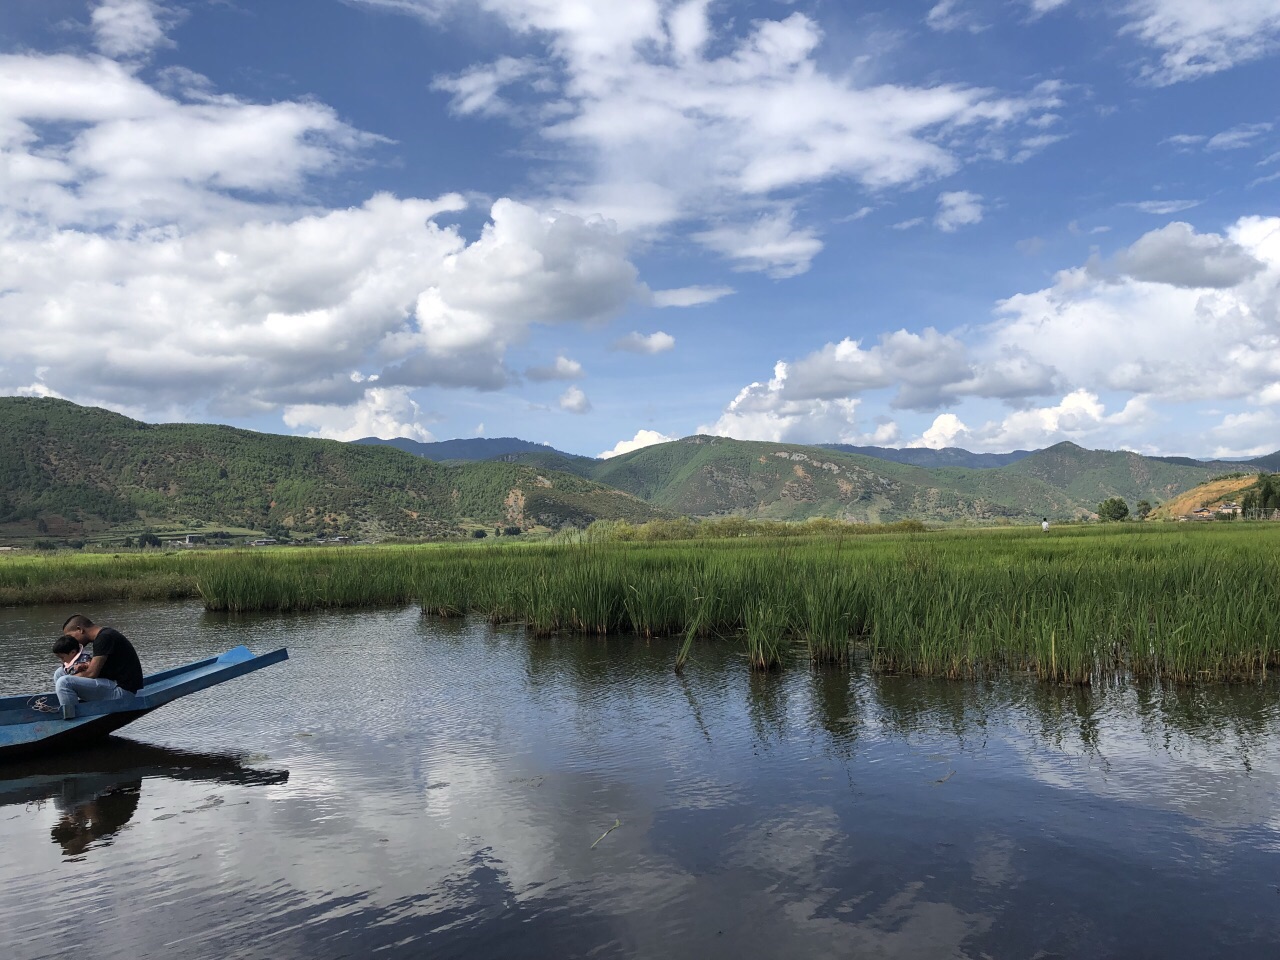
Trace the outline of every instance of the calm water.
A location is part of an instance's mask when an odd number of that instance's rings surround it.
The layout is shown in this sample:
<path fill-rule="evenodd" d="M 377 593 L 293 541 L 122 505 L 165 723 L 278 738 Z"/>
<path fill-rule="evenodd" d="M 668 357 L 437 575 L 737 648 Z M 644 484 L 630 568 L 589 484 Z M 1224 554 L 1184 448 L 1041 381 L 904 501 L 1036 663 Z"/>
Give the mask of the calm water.
<path fill-rule="evenodd" d="M 180 957 L 439 957 L 1276 958 L 1280 947 L 1280 689 L 1061 691 L 1019 681 L 983 684 L 878 679 L 798 667 L 775 677 L 752 677 L 728 645 L 706 647 L 681 679 L 672 672 L 673 646 L 632 641 L 528 640 L 519 629 L 423 619 L 413 611 L 238 619 L 173 605 L 86 610 L 132 637 L 149 672 L 245 643 L 260 652 L 287 644 L 292 660 L 157 711 L 98 748 L 50 765 L 0 768 L 0 954 L 6 959 Z M 69 610 L 0 611 L 0 695 L 47 689 L 52 631 Z"/>

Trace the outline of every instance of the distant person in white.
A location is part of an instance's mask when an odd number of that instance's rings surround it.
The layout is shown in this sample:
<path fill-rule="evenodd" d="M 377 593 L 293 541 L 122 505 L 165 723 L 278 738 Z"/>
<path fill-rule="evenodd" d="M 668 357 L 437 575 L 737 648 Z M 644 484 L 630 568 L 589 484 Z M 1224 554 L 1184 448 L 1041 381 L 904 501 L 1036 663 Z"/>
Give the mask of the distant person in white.
<path fill-rule="evenodd" d="M 1041 527 L 1043 532 L 1047 533 L 1050 527 L 1049 522 L 1046 518 L 1042 518 L 1042 522 Z"/>

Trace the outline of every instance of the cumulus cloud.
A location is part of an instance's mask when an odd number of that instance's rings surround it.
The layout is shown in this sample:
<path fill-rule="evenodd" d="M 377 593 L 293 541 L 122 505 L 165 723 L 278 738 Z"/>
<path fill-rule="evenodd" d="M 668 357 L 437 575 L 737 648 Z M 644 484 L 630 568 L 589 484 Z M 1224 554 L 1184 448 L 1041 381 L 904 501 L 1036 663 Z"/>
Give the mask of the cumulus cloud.
<path fill-rule="evenodd" d="M 380 378 L 379 389 L 437 386 L 498 389 L 510 381 L 504 354 L 535 325 L 600 321 L 648 295 L 627 255 L 627 241 L 609 221 L 498 199 L 478 238 L 470 241 L 436 219 L 466 208 L 456 194 L 432 200 L 377 195 L 350 209 L 312 210 L 297 200 L 314 178 L 353 163 L 373 139 L 345 125 L 322 103 L 279 101 L 266 106 L 216 94 L 184 74 L 175 90 L 163 92 L 112 60 L 23 54 L 0 56 L 0 320 L 6 336 L 1 391 L 12 392 L 31 382 L 31 369 L 47 367 L 46 388 L 76 400 L 132 411 L 245 416 L 292 408 L 343 408 L 368 401 L 366 381 L 347 376 L 352 369 Z"/>
<path fill-rule="evenodd" d="M 675 344 L 675 338 L 661 330 L 648 335 L 643 335 L 634 331 L 614 342 L 615 349 L 644 354 L 655 354 L 671 350 Z"/>
<path fill-rule="evenodd" d="M 0 196 L 7 214 L 38 218 L 42 223 L 100 228 L 127 222 L 132 228 L 234 221 L 278 216 L 284 208 L 267 199 L 296 195 L 308 178 L 334 171 L 379 139 L 349 127 L 327 105 L 292 100 L 261 105 L 186 87 L 165 95 L 114 61 L 60 55 L 0 54 L 0 152 Z"/>
<path fill-rule="evenodd" d="M 1265 266 L 1237 243 L 1218 234 L 1198 234 L 1191 225 L 1184 222 L 1174 222 L 1161 229 L 1149 232 L 1128 248 L 1118 253 L 1108 265 L 1095 261 L 1090 264 L 1090 272 L 1104 277 L 1113 272 L 1135 280 L 1185 287 L 1231 288 L 1260 272 Z"/>
<path fill-rule="evenodd" d="M 901 409 L 931 410 L 966 395 L 1015 400 L 1046 393 L 1053 388 L 1053 369 L 1010 347 L 980 363 L 974 361 L 966 344 L 954 337 L 929 328 L 918 334 L 902 330 L 880 336 L 880 343 L 864 350 L 860 342 L 849 339 L 830 344 L 788 366 L 787 397 L 801 400 L 851 397 L 876 389 L 897 388 L 891 406 Z"/>
<path fill-rule="evenodd" d="M 1051 288 L 1007 298 L 998 305 L 996 323 L 989 329 L 990 343 L 1019 349 L 1035 360 L 1054 366 L 1067 383 L 1173 401 L 1246 398 L 1280 378 L 1280 218 L 1244 217 L 1221 235 L 1195 233 L 1186 224 L 1174 224 L 1148 234 L 1117 255 L 1113 264 L 1062 271 Z"/>
<path fill-rule="evenodd" d="M 535 381 L 566 380 L 579 379 L 584 373 L 581 363 L 559 354 L 553 363 L 541 366 L 536 366 L 528 368 L 525 373 L 528 378 Z"/>
<path fill-rule="evenodd" d="M 696 306 L 714 302 L 735 292 L 733 288 L 725 286 L 692 286 L 688 287 L 654 291 L 652 295 L 652 304 L 659 308 Z"/>
<path fill-rule="evenodd" d="M 561 395 L 558 401 L 560 409 L 577 414 L 584 414 L 590 411 L 591 405 L 585 393 L 576 386 L 572 386 Z"/>
<path fill-rule="evenodd" d="M 11 363 L 49 366 L 49 385 L 68 393 L 121 403 L 175 402 L 198 397 L 227 409 L 265 409 L 303 399 L 349 398 L 353 386 L 333 369 L 380 367 L 389 385 L 500 387 L 508 381 L 501 360 L 504 350 L 533 324 L 595 319 L 623 306 L 636 292 L 634 269 L 609 234 L 573 218 L 552 218 L 502 200 L 480 238 L 468 245 L 454 229 L 438 227 L 433 217 L 462 207 L 460 199 L 400 200 L 380 195 L 358 208 L 281 222 L 124 236 L 62 231 L 0 239 L 0 306 Z"/>
<path fill-rule="evenodd" d="M 714 423 L 699 429 L 742 438 L 818 442 L 868 436 L 858 418 L 860 404 L 877 391 L 891 392 L 890 407 L 939 414 L 913 443 L 931 446 L 962 445 L 989 451 L 1041 445 L 1067 439 L 1113 447 L 1131 443 L 1160 418 L 1164 405 L 1202 401 L 1234 401 L 1258 407 L 1280 405 L 1280 218 L 1244 217 L 1221 234 L 1200 233 L 1180 222 L 1149 232 L 1111 258 L 1060 272 L 1051 287 L 999 301 L 992 324 L 958 333 L 898 330 L 869 345 L 847 337 L 793 361 L 776 363 L 773 378 L 744 386 Z M 1276 439 L 1242 442 L 1244 430 L 1268 421 L 1236 412 L 1219 429 L 1219 441 L 1249 451 Z M 995 400 L 1014 410 L 970 428 L 959 410 Z M 1062 398 L 1045 406 L 1034 401 L 1048 395 Z"/>
<path fill-rule="evenodd" d="M 660 443 L 673 441 L 678 438 L 665 435 L 657 431 L 646 429 L 640 429 L 631 440 L 621 440 L 612 448 L 596 455 L 601 459 L 607 459 Z"/>
<path fill-rule="evenodd" d="M 1277 414 L 1276 410 L 1255 410 L 1225 415 L 1219 423 L 1209 430 L 1208 436 L 1212 446 L 1210 455 L 1215 457 L 1262 456 L 1276 452 L 1278 446 L 1276 432 Z"/>
<path fill-rule="evenodd" d="M 960 418 L 951 412 L 938 415 L 917 441 L 908 444 L 909 447 L 924 447 L 932 449 L 941 449 L 958 446 L 962 442 L 967 442 L 969 430 Z"/>
<path fill-rule="evenodd" d="M 935 227 L 944 232 L 954 232 L 961 226 L 976 224 L 983 220 L 982 196 L 968 191 L 955 191 L 941 193 L 938 198 L 939 209 L 934 219 Z"/>
<path fill-rule="evenodd" d="M 166 35 L 168 28 L 176 17 L 173 11 L 149 0 L 102 0 L 91 11 L 91 25 L 97 47 L 104 55 L 114 58 L 131 58 L 142 57 L 158 47 L 171 44 Z"/>
<path fill-rule="evenodd" d="M 424 415 L 418 404 L 410 398 L 405 388 L 370 387 L 364 390 L 359 399 L 349 404 L 299 404 L 286 407 L 283 416 L 286 425 L 308 436 L 350 441 L 372 436 L 384 439 L 407 438 L 429 443 L 436 438 L 422 423 Z"/>
<path fill-rule="evenodd" d="M 1159 61 L 1145 66 L 1143 74 L 1153 84 L 1166 85 L 1207 76 L 1268 55 L 1280 45 L 1280 3 L 1275 0 L 1216 0 L 1208 4 L 1193 0 L 1131 0 L 1126 11 L 1129 21 L 1124 30 L 1158 51 Z"/>
<path fill-rule="evenodd" d="M 453 109 L 476 113 L 505 113 L 516 122 L 537 124 L 548 150 L 571 154 L 576 162 L 557 193 L 567 209 L 604 213 L 625 228 L 660 229 L 677 221 L 705 223 L 697 238 L 741 268 L 783 277 L 802 273 L 821 246 L 811 227 L 777 215 L 776 204 L 813 185 L 836 179 L 852 181 L 871 191 L 910 187 L 953 172 L 974 158 L 991 156 L 1007 138 L 1011 156 L 1024 123 L 1060 103 L 1060 88 L 1052 83 L 1013 95 L 957 84 L 859 83 L 864 71 L 831 69 L 821 51 L 823 32 L 815 20 L 799 11 L 777 20 L 735 18 L 731 11 L 709 3 L 635 0 L 626 4 L 591 2 L 567 6 L 553 0 L 482 0 L 469 6 L 440 0 L 359 0 L 377 6 L 416 13 L 433 22 L 462 9 L 482 8 L 517 33 L 523 46 L 542 45 L 547 69 L 534 75 L 528 60 L 505 57 L 436 82 L 453 95 Z M 504 105 L 501 90 L 512 83 L 526 83 L 518 117 Z"/>
<path fill-rule="evenodd" d="M 858 399 L 792 399 L 787 396 L 788 364 L 780 361 L 775 365 L 773 378 L 764 382 L 754 382 L 743 388 L 714 423 L 698 426 L 697 433 L 726 436 L 744 440 L 785 441 L 801 443 L 858 442 L 857 419 Z"/>
<path fill-rule="evenodd" d="M 1134 397 L 1117 413 L 1108 415 L 1105 406 L 1096 394 L 1084 389 L 1077 389 L 1052 406 L 1030 408 L 1013 412 L 1001 420 L 988 422 L 977 428 L 970 428 L 957 416 L 950 413 L 939 415 L 919 439 L 909 444 L 937 449 L 953 446 L 982 451 L 1002 451 L 1040 448 L 1065 440 L 1087 444 L 1109 428 L 1147 422 L 1150 412 L 1144 400 Z"/>

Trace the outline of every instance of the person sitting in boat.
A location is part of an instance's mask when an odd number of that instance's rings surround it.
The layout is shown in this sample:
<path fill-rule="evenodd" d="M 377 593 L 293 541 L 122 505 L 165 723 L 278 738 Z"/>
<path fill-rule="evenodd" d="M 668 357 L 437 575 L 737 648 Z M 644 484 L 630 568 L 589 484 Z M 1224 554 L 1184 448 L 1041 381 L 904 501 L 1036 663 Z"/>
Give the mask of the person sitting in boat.
<path fill-rule="evenodd" d="M 63 636 L 81 644 L 93 643 L 93 655 L 87 664 L 80 665 L 55 681 L 55 690 L 65 719 L 75 719 L 77 702 L 114 699 L 135 693 L 143 686 L 143 674 L 139 658 L 132 644 L 122 633 L 110 627 L 96 625 L 87 617 L 77 614 L 68 618 L 63 627 Z"/>
<path fill-rule="evenodd" d="M 67 636 L 62 636 L 55 643 L 53 647 L 53 653 L 63 664 L 54 670 L 53 678 L 55 683 L 62 676 L 75 673 L 75 668 L 90 661 L 93 653 L 81 643 Z"/>

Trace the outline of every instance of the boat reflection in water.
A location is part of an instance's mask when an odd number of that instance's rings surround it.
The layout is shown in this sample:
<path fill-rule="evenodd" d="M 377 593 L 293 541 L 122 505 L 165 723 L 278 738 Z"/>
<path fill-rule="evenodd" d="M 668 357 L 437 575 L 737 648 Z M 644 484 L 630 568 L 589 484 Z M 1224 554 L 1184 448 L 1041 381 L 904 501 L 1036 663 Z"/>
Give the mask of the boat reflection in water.
<path fill-rule="evenodd" d="M 288 770 L 254 768 L 246 765 L 240 756 L 229 754 L 205 754 L 159 747 L 111 736 L 94 748 L 71 755 L 4 768 L 6 779 L 0 782 L 0 806 L 42 804 L 51 801 L 60 815 L 50 832 L 52 841 L 62 847 L 65 857 L 78 857 L 95 845 L 106 845 L 132 820 L 139 806 L 144 780 L 157 778 L 245 786 L 265 786 L 286 783 L 290 775 Z"/>

